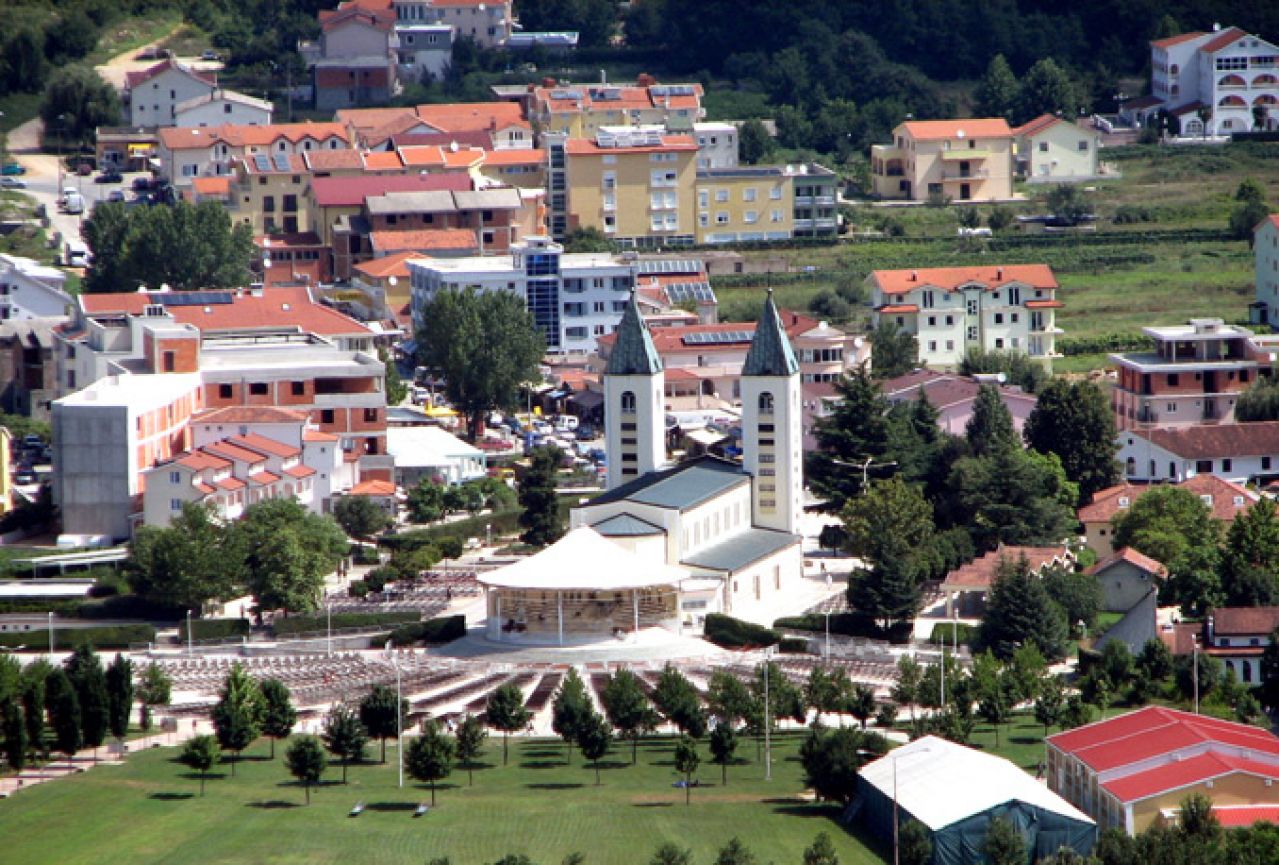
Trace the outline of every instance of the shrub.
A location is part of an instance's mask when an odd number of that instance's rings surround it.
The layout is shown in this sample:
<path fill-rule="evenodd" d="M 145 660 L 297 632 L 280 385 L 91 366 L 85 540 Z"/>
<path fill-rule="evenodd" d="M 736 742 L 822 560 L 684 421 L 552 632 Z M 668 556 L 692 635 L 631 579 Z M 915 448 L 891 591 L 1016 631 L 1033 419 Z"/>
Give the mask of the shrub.
<path fill-rule="evenodd" d="M 389 630 L 402 623 L 417 621 L 420 617 L 419 613 L 408 611 L 396 612 L 344 613 L 336 613 L 331 616 L 332 629 L 353 628 L 385 628 Z M 272 628 L 276 636 L 325 631 L 329 622 L 327 616 L 322 614 L 293 616 L 275 621 Z"/>
<path fill-rule="evenodd" d="M 363 599 L 368 595 L 370 590 L 369 586 L 364 580 L 354 581 L 348 586 L 348 595 L 352 597 Z"/>
<path fill-rule="evenodd" d="M 423 643 L 430 645 L 447 643 L 465 636 L 466 632 L 465 616 L 459 614 L 400 626 L 391 633 L 390 640 L 393 646 L 405 646 Z"/>
<path fill-rule="evenodd" d="M 1154 210 L 1147 205 L 1135 204 L 1124 204 L 1117 208 L 1112 221 L 1116 224 L 1132 224 L 1156 222 L 1156 217 Z"/>
<path fill-rule="evenodd" d="M 940 622 L 934 625 L 929 637 L 929 642 L 933 645 L 939 645 L 953 646 L 956 635 L 960 645 L 972 645 L 977 636 L 977 630 L 975 626 L 963 623 Z"/>
<path fill-rule="evenodd" d="M 809 643 L 807 639 L 791 637 L 780 638 L 778 644 L 778 648 L 781 653 L 786 654 L 803 654 L 808 652 L 809 647 Z"/>
<path fill-rule="evenodd" d="M 229 619 L 196 619 L 191 622 L 193 640 L 203 640 L 222 639 L 247 636 L 250 632 L 250 622 L 246 619 L 233 618 Z M 181 637 L 185 638 L 186 634 L 185 622 L 179 628 Z"/>
<path fill-rule="evenodd" d="M 779 635 L 771 629 L 722 614 L 712 613 L 706 617 L 703 634 L 704 638 L 708 641 L 725 648 L 752 648 L 775 645 L 780 641 Z"/>
<path fill-rule="evenodd" d="M 156 629 L 148 625 L 135 624 L 130 625 L 75 628 L 54 628 L 55 650 L 64 650 L 90 644 L 98 649 L 113 648 L 127 648 L 130 644 L 155 642 Z M 9 633 L 0 633 L 0 646 L 11 648 L 24 645 L 36 649 L 47 646 L 47 630 L 41 629 L 36 631 Z"/>
<path fill-rule="evenodd" d="M 360 544 L 352 544 L 351 549 L 351 554 L 353 562 L 361 565 L 378 564 L 379 558 L 377 548 Z"/>

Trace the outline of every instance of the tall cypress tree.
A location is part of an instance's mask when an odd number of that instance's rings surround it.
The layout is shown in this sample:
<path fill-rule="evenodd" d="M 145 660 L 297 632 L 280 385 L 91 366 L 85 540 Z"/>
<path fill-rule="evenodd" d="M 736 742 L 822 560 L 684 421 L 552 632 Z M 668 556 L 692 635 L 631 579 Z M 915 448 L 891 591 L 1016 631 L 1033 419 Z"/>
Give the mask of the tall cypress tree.
<path fill-rule="evenodd" d="M 67 674 L 73 685 L 79 705 L 82 736 L 84 745 L 91 748 L 97 749 L 105 740 L 109 724 L 109 703 L 106 678 L 100 659 L 91 646 L 83 645 L 75 650 L 67 662 Z"/>
<path fill-rule="evenodd" d="M 124 738 L 127 734 L 134 693 L 133 682 L 133 669 L 131 661 L 118 653 L 106 672 L 106 683 L 108 703 L 108 724 L 112 735 L 118 739 Z"/>
<path fill-rule="evenodd" d="M 526 529 L 521 535 L 521 540 L 530 545 L 541 547 L 553 543 L 563 535 L 563 520 L 560 513 L 555 488 L 555 481 L 561 458 L 561 450 L 552 446 L 536 449 L 532 454 L 530 467 L 520 482 L 519 493 L 519 502 L 523 509 L 518 521 Z"/>
<path fill-rule="evenodd" d="M 17 694 L 11 694 L 0 706 L 0 734 L 3 738 L 5 758 L 14 772 L 20 772 L 25 766 L 28 743 L 20 698 Z"/>
<path fill-rule="evenodd" d="M 1021 446 L 1013 424 L 1011 416 L 998 391 L 993 385 L 982 384 L 965 432 L 971 451 L 975 456 L 988 456 Z"/>
<path fill-rule="evenodd" d="M 83 744 L 80 705 L 73 686 L 65 671 L 56 667 L 48 676 L 45 681 L 46 706 L 54 736 L 54 745 L 57 750 L 68 756 L 74 756 Z"/>

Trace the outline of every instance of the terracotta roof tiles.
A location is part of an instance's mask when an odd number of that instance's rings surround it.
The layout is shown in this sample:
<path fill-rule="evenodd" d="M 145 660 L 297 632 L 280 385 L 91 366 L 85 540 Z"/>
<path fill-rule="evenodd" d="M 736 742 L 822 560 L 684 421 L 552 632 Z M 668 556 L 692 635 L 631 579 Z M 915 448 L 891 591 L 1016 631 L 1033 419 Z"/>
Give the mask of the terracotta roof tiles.
<path fill-rule="evenodd" d="M 1168 570 L 1163 564 L 1149 557 L 1130 547 L 1124 547 L 1099 561 L 1085 572 L 1091 575 L 1099 575 L 1116 564 L 1123 562 L 1134 566 L 1152 575 L 1162 578 L 1168 576 Z"/>
<path fill-rule="evenodd" d="M 178 323 L 198 327 L 202 332 L 243 330 L 271 325 L 281 327 L 295 326 L 301 331 L 326 336 L 367 335 L 368 327 L 335 310 L 314 302 L 307 287 L 274 287 L 255 295 L 250 292 L 235 293 L 233 302 L 223 304 L 170 306 L 166 308 Z M 163 303 L 164 295 L 158 292 L 133 293 L 83 294 L 77 298 L 86 316 L 131 314 L 142 315 L 149 304 Z"/>
<path fill-rule="evenodd" d="M 228 406 L 203 412 L 193 417 L 193 422 L 204 424 L 242 424 L 265 423 L 304 423 L 308 416 L 305 412 L 271 406 Z"/>
<path fill-rule="evenodd" d="M 997 265 L 887 270 L 872 271 L 871 277 L 884 293 L 903 294 L 918 288 L 936 288 L 948 291 L 957 291 L 962 285 L 979 284 L 989 291 L 1011 283 L 1025 284 L 1035 288 L 1054 290 L 1060 287 L 1050 267 L 1043 264 Z"/>
<path fill-rule="evenodd" d="M 1144 439 L 1161 448 L 1184 459 L 1216 459 L 1279 454 L 1279 421 L 1262 421 L 1258 422 L 1167 428 L 1156 428 L 1130 431 L 1128 434 Z"/>
<path fill-rule="evenodd" d="M 357 496 L 368 496 L 383 497 L 395 495 L 396 487 L 394 483 L 382 480 L 366 480 L 351 488 L 348 495 Z"/>
<path fill-rule="evenodd" d="M 962 138 L 1009 138 L 1013 133 L 1004 118 L 967 118 L 969 119 L 908 121 L 900 125 L 916 140 L 936 140 Z"/>
<path fill-rule="evenodd" d="M 1270 635 L 1279 625 L 1279 606 L 1260 606 L 1256 607 L 1230 607 L 1218 608 L 1212 611 L 1213 626 L 1213 635 L 1232 636 L 1243 636 Z"/>

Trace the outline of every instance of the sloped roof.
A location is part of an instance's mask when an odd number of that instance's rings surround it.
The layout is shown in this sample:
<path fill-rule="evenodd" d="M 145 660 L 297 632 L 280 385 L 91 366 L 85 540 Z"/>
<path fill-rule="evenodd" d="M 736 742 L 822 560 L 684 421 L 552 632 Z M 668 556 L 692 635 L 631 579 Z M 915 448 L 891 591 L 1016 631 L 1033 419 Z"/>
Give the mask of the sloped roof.
<path fill-rule="evenodd" d="M 1045 740 L 1065 753 L 1074 755 L 1096 771 L 1104 771 L 1134 764 L 1188 747 L 1218 744 L 1279 756 L 1279 738 L 1261 728 L 1159 706 L 1151 706 L 1053 735 Z"/>
<path fill-rule="evenodd" d="M 1152 575 L 1160 577 L 1166 577 L 1168 573 L 1167 568 L 1161 563 L 1149 557 L 1130 547 L 1125 547 L 1099 561 L 1086 571 L 1090 575 L 1099 575 L 1117 563 L 1124 562 L 1134 566 Z"/>
<path fill-rule="evenodd" d="M 478 244 L 474 230 L 461 228 L 443 229 L 383 230 L 370 232 L 369 236 L 371 245 L 377 251 L 390 253 L 411 252 L 431 250 L 465 251 L 470 252 L 478 249 Z"/>
<path fill-rule="evenodd" d="M 212 72 L 197 70 L 170 57 L 148 68 L 126 73 L 126 89 L 131 89 L 152 79 L 170 70 L 177 71 L 191 78 L 210 85 L 216 85 L 217 81 L 216 73 Z"/>
<path fill-rule="evenodd" d="M 660 527 L 630 514 L 622 513 L 590 526 L 600 534 L 606 537 L 632 537 L 651 536 L 664 534 L 664 530 Z"/>
<path fill-rule="evenodd" d="M 628 304 L 615 331 L 616 343 L 609 357 L 605 374 L 614 375 L 655 375 L 663 370 L 662 362 L 654 345 L 650 332 L 639 311 L 635 292 L 632 291 Z"/>
<path fill-rule="evenodd" d="M 372 479 L 361 482 L 349 490 L 348 495 L 355 496 L 387 497 L 395 495 L 396 487 L 394 483 L 388 481 Z"/>
<path fill-rule="evenodd" d="M 948 291 L 955 291 L 963 286 L 976 283 L 989 291 L 1011 283 L 1019 283 L 1045 289 L 1058 289 L 1059 285 L 1050 267 L 1044 264 L 1016 264 L 886 270 L 872 271 L 872 278 L 884 293 L 903 294 L 918 288 L 937 288 Z"/>
<path fill-rule="evenodd" d="M 1018 137 L 1031 136 L 1050 128 L 1060 123 L 1068 123 L 1064 119 L 1051 114 L 1045 113 L 1014 129 L 1013 134 Z"/>
<path fill-rule="evenodd" d="M 693 567 L 724 572 L 730 574 L 737 573 L 762 559 L 788 547 L 800 543 L 801 537 L 789 533 L 761 528 L 750 528 L 745 531 L 731 535 L 721 542 L 694 553 L 685 558 L 681 563 Z"/>
<path fill-rule="evenodd" d="M 1168 48 L 1184 42 L 1199 38 L 1200 37 L 1206 35 L 1204 31 L 1193 31 L 1157 40 L 1152 40 L 1150 43 L 1152 47 L 1163 48 Z"/>
<path fill-rule="evenodd" d="M 313 301 L 307 287 L 273 287 L 257 294 L 245 291 L 226 293 L 232 296 L 231 303 L 212 303 L 206 306 L 194 305 L 166 305 L 166 309 L 178 323 L 194 326 L 203 332 L 237 330 L 266 327 L 296 327 L 301 331 L 325 336 L 368 335 L 368 327 L 336 310 Z M 86 316 L 109 315 L 142 315 L 148 305 L 163 304 L 170 298 L 177 299 L 189 293 L 182 292 L 132 292 L 126 293 L 80 294 L 77 299 Z"/>
<path fill-rule="evenodd" d="M 799 373 L 799 364 L 782 324 L 770 289 L 767 294 L 764 309 L 753 336 L 742 370 L 742 376 L 767 376 L 788 377 Z"/>
<path fill-rule="evenodd" d="M 422 254 L 410 249 L 403 251 L 392 253 L 383 257 L 362 262 L 354 267 L 355 271 L 370 278 L 379 279 L 393 276 L 406 279 L 410 277 L 410 272 L 406 262 L 422 258 Z"/>
<path fill-rule="evenodd" d="M 1244 773 L 1270 779 L 1279 779 L 1279 767 L 1273 764 L 1226 754 L 1208 752 L 1103 782 L 1102 786 L 1122 802 L 1132 802 L 1184 788 L 1209 780 L 1237 773 Z"/>
<path fill-rule="evenodd" d="M 711 455 L 704 455 L 669 468 L 651 472 L 597 496 L 583 507 L 588 507 L 620 501 L 627 501 L 675 510 L 688 510 L 737 486 L 748 483 L 750 478 L 736 463 Z"/>
<path fill-rule="evenodd" d="M 1094 821 L 1008 760 L 929 735 L 896 749 L 863 767 L 859 773 L 863 782 L 872 786 L 934 832 L 1008 802 L 1016 800 L 1091 826 Z"/>
<path fill-rule="evenodd" d="M 415 191 L 466 191 L 471 189 L 472 181 L 468 175 L 455 173 L 422 174 L 380 176 L 376 175 L 364 175 L 348 177 L 316 177 L 311 182 L 312 195 L 317 205 L 323 207 L 347 206 L 356 207 L 362 205 L 366 197 L 383 195 L 390 192 Z"/>
<path fill-rule="evenodd" d="M 494 571 L 479 574 L 477 578 L 482 584 L 502 588 L 541 589 L 554 591 L 573 590 L 611 591 L 677 584 L 690 575 L 682 568 L 664 564 L 655 564 L 645 557 L 640 557 L 609 540 L 589 526 L 581 526 L 569 532 L 561 539 L 533 556 Z"/>
<path fill-rule="evenodd" d="M 1279 625 L 1279 606 L 1260 606 L 1258 607 L 1228 607 L 1218 608 L 1212 611 L 1213 624 L 1212 629 L 1214 635 L 1229 636 L 1270 635 Z"/>
<path fill-rule="evenodd" d="M 1251 508 L 1260 499 L 1257 493 L 1212 474 L 1198 474 L 1175 486 L 1188 490 L 1202 499 L 1206 497 L 1211 501 L 1210 508 L 1215 519 L 1231 523 L 1235 517 Z M 1124 483 L 1095 492 L 1092 502 L 1079 509 L 1078 516 L 1082 523 L 1109 522 L 1153 487 L 1149 485 L 1138 485 Z M 1235 500 L 1242 497 L 1243 505 L 1236 505 Z M 1120 505 L 1122 499 L 1127 499 L 1127 505 Z"/>
<path fill-rule="evenodd" d="M 1260 421 L 1255 422 L 1174 428 L 1155 428 L 1129 431 L 1131 435 L 1146 439 L 1156 446 L 1185 459 L 1214 459 L 1279 454 L 1279 421 Z"/>
<path fill-rule="evenodd" d="M 956 120 L 937 120 L 907 121 L 901 125 L 915 140 L 935 140 L 961 138 L 990 138 L 1011 137 L 1012 131 L 1004 118 L 968 118 Z"/>
<path fill-rule="evenodd" d="M 1204 53 L 1211 54 L 1228 47 L 1237 40 L 1247 36 L 1247 32 L 1237 27 L 1232 26 L 1222 31 L 1211 39 L 1200 46 L 1199 51 Z"/>
<path fill-rule="evenodd" d="M 308 417 L 306 412 L 271 406 L 229 406 L 205 411 L 193 416 L 192 423 L 211 424 L 291 423 L 304 423 Z"/>
<path fill-rule="evenodd" d="M 1039 547 L 1025 546 L 1001 546 L 997 550 L 988 552 L 950 572 L 943 581 L 943 587 L 972 590 L 987 590 L 992 586 L 1002 561 L 1015 563 L 1024 557 L 1030 570 L 1034 572 L 1059 561 L 1073 561 L 1073 557 L 1064 545 Z"/>

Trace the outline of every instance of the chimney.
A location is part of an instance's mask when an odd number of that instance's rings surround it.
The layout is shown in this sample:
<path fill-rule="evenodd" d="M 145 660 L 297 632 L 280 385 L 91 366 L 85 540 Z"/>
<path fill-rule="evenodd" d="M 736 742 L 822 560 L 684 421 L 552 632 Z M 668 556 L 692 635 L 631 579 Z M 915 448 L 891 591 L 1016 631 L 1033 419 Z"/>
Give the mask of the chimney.
<path fill-rule="evenodd" d="M 913 281 L 918 281 L 918 271 L 912 270 L 910 274 L 910 281 L 915 282 Z"/>
<path fill-rule="evenodd" d="M 996 279 L 1001 281 L 1004 277 L 1004 271 L 1002 267 L 998 267 L 996 271 Z"/>
<path fill-rule="evenodd" d="M 555 87 L 556 83 L 556 79 L 549 77 L 544 77 L 542 80 L 542 86 L 545 88 L 551 88 Z"/>

